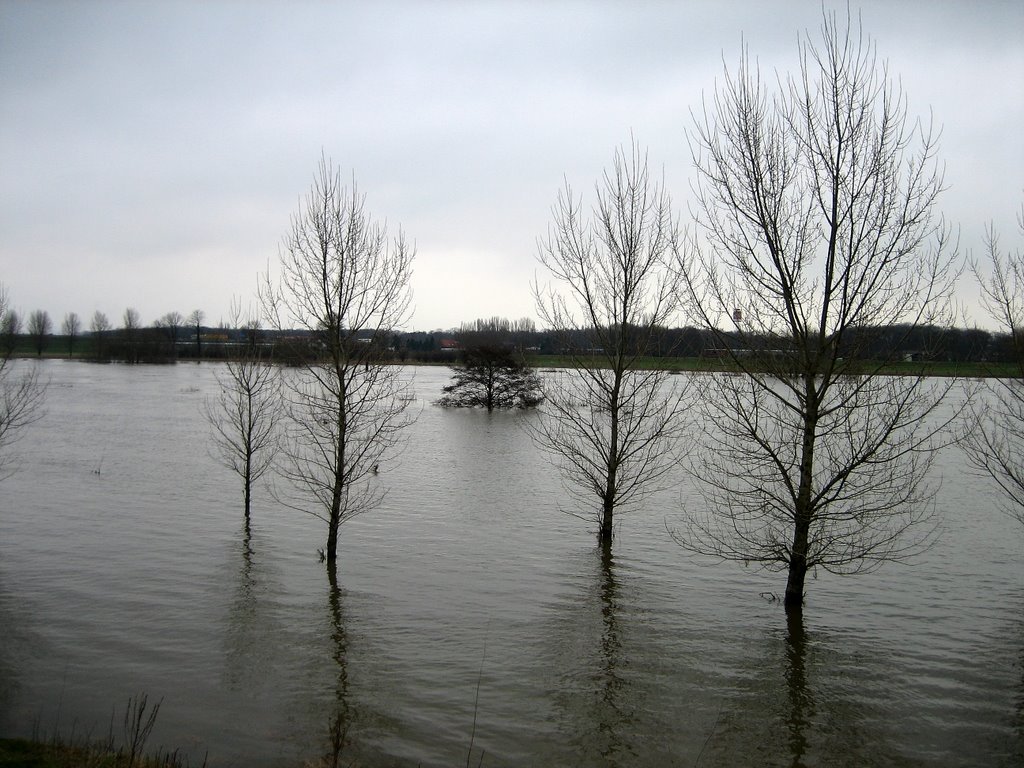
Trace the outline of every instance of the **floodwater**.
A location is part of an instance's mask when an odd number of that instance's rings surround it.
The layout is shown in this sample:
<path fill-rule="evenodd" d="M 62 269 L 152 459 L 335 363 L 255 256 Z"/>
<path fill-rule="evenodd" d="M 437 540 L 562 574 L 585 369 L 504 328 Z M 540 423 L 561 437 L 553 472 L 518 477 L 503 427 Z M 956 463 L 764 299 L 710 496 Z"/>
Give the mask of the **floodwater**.
<path fill-rule="evenodd" d="M 788 626 L 782 608 L 761 595 L 784 589 L 784 575 L 689 557 L 667 534 L 683 517 L 686 484 L 650 498 L 644 507 L 621 517 L 611 559 L 602 556 L 586 523 L 561 511 L 568 498 L 550 461 L 534 449 L 521 424 L 533 414 L 446 411 L 431 405 L 448 377 L 445 369 L 408 369 L 415 377 L 417 421 L 409 430 L 406 450 L 374 479 L 388 490 L 383 506 L 342 526 L 338 580 L 332 585 L 316 554 L 326 535 L 321 520 L 279 507 L 263 488 L 255 496 L 251 530 L 245 534 L 238 479 L 212 459 L 201 403 L 215 388 L 213 364 L 137 368 L 54 361 L 41 364 L 50 381 L 45 415 L 17 445 L 21 467 L 0 485 L 0 735 L 107 733 L 113 712 L 116 734 L 127 699 L 141 692 L 163 703 L 149 747 L 180 748 L 196 763 L 208 752 L 211 766 L 287 766 L 318 758 L 329 749 L 329 725 L 340 717 L 348 732 L 344 756 L 364 766 L 450 766 L 464 764 L 491 766 L 1008 766 L 1024 764 L 1024 527 L 997 511 L 989 486 L 967 473 L 955 451 L 939 459 L 942 536 L 911 565 L 890 564 L 869 575 L 811 579 L 802 626 Z"/>

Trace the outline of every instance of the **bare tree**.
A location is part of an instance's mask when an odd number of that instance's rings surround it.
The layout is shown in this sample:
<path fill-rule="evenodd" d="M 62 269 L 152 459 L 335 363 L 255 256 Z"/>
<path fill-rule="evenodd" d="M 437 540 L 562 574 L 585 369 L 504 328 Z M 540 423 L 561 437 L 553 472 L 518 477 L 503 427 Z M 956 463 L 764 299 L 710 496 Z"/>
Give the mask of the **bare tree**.
<path fill-rule="evenodd" d="M 90 329 L 92 333 L 104 333 L 110 330 L 112 326 L 106 314 L 98 310 L 93 313 L 90 323 Z"/>
<path fill-rule="evenodd" d="M 140 359 L 139 338 L 139 332 L 141 328 L 141 320 L 139 312 L 131 306 L 124 310 L 122 318 L 121 338 L 124 346 L 124 356 L 127 363 L 138 363 Z"/>
<path fill-rule="evenodd" d="M 128 307 L 124 311 L 122 318 L 122 328 L 126 331 L 136 331 L 141 328 L 141 317 L 138 311 L 132 307 Z"/>
<path fill-rule="evenodd" d="M 237 357 L 226 361 L 226 374 L 215 373 L 220 390 L 218 397 L 205 401 L 204 412 L 212 428 L 214 443 L 221 462 L 237 474 L 243 481 L 244 516 L 247 529 L 250 519 L 252 487 L 272 466 L 276 451 L 277 439 L 277 426 L 281 409 L 281 394 L 279 378 L 269 358 L 256 345 L 246 345 Z M 237 303 L 232 304 L 232 322 L 235 327 L 251 327 L 255 321 L 249 318 L 244 325 L 240 325 L 241 309 Z"/>
<path fill-rule="evenodd" d="M 22 323 L 20 315 L 13 309 L 6 305 L 3 311 L 0 315 L 0 336 L 2 336 L 2 353 L 7 357 L 11 356 L 15 349 L 17 338 L 20 334 L 22 329 Z"/>
<path fill-rule="evenodd" d="M 104 358 L 106 336 L 111 328 L 111 324 L 107 316 L 97 309 L 94 313 L 90 322 L 90 328 L 93 338 L 94 355 L 98 359 Z"/>
<path fill-rule="evenodd" d="M 14 471 L 14 457 L 10 456 L 9 447 L 22 436 L 24 428 L 42 416 L 42 407 L 46 386 L 40 379 L 35 363 L 31 363 L 20 375 L 16 375 L 10 362 L 10 352 L 5 350 L 0 357 L 0 480 L 8 476 Z M 0 318 L 7 318 L 14 313 L 9 307 L 8 293 L 4 285 L 0 282 Z"/>
<path fill-rule="evenodd" d="M 480 346 L 506 346 L 522 352 L 529 346 L 536 344 L 538 334 L 534 320 L 530 318 L 523 318 L 512 320 L 503 317 L 495 316 L 490 318 L 481 318 L 460 324 L 456 336 L 461 346 L 465 349 Z"/>
<path fill-rule="evenodd" d="M 30 313 L 27 329 L 37 353 L 37 356 L 41 356 L 46 346 L 47 337 L 52 333 L 52 323 L 48 313 L 44 310 L 36 310 Z"/>
<path fill-rule="evenodd" d="M 583 506 L 582 518 L 596 523 L 600 542 L 612 540 L 614 515 L 653 490 L 671 464 L 671 446 L 681 430 L 683 389 L 657 366 L 641 370 L 640 361 L 656 347 L 662 329 L 677 307 L 677 285 L 661 264 L 677 250 L 679 234 L 666 190 L 649 179 L 647 157 L 633 144 L 629 154 L 617 149 L 612 168 L 596 186 L 596 206 L 589 217 L 567 183 L 553 209 L 554 222 L 539 247 L 539 260 L 556 283 L 532 288 L 541 321 L 558 334 L 572 368 L 546 383 L 543 415 L 532 430 L 536 443 L 558 459 L 568 490 Z"/>
<path fill-rule="evenodd" d="M 255 315 L 249 315 L 241 328 L 245 334 L 245 343 L 250 353 L 256 351 L 259 347 L 261 343 L 261 338 L 262 324 L 260 318 Z"/>
<path fill-rule="evenodd" d="M 180 329 L 185 320 L 179 311 L 171 311 L 157 319 L 154 323 L 154 327 L 161 329 L 165 332 L 170 348 L 170 353 L 172 357 L 176 357 L 178 337 Z"/>
<path fill-rule="evenodd" d="M 66 313 L 62 325 L 62 333 L 67 337 L 68 343 L 68 352 L 70 358 L 74 353 L 74 344 L 81 331 L 81 321 L 75 312 Z"/>
<path fill-rule="evenodd" d="M 690 466 L 707 503 L 705 514 L 694 514 L 676 539 L 693 551 L 789 571 L 784 601 L 788 610 L 802 607 L 807 572 L 819 567 L 838 574 L 860 571 L 912 554 L 930 541 L 934 488 L 926 478 L 947 424 L 934 413 L 953 383 L 926 378 L 921 366 L 900 378 L 886 375 L 886 367 L 905 354 L 901 339 L 924 325 L 952 325 L 951 293 L 959 273 L 946 228 L 932 213 L 943 182 L 934 162 L 935 138 L 929 127 L 907 118 L 905 101 L 868 38 L 847 19 L 845 27 L 825 13 L 820 43 L 800 40 L 800 72 L 769 87 L 744 53 L 736 74 L 728 74 L 696 123 L 690 142 L 698 175 L 696 213 L 700 236 L 678 262 L 691 310 L 715 336 L 717 348 L 742 375 L 707 377 L 701 398 L 704 426 Z M 874 328 L 895 334 L 881 359 L 866 359 Z"/>
<path fill-rule="evenodd" d="M 988 275 L 977 262 L 972 264 L 972 270 L 981 289 L 982 304 L 990 317 L 1008 337 L 1013 366 L 1012 374 L 988 378 L 982 383 L 983 395 L 972 401 L 969 423 L 973 428 L 968 431 L 964 443 L 968 458 L 973 466 L 993 479 L 1004 495 L 1008 512 L 1024 524 L 1024 253 L 1021 249 L 1005 252 L 1000 248 L 998 234 L 991 225 L 986 232 L 986 250 L 992 268 Z M 1019 231 L 1024 236 L 1024 205 L 1017 217 Z"/>
<path fill-rule="evenodd" d="M 293 219 L 291 229 L 281 248 L 277 281 L 266 275 L 260 287 L 267 320 L 277 329 L 304 329 L 306 338 L 304 346 L 296 344 L 290 354 L 301 366 L 284 380 L 289 417 L 280 471 L 295 493 L 280 501 L 322 519 L 329 528 L 325 556 L 330 568 L 336 565 L 339 526 L 350 518 L 379 504 L 384 492 L 371 480 L 387 451 L 399 443 L 401 429 L 408 424 L 406 383 L 399 368 L 385 360 L 386 344 L 394 330 L 407 320 L 411 299 L 409 284 L 414 251 L 400 231 L 392 242 L 385 226 L 373 220 L 365 208 L 365 200 L 353 182 L 351 190 L 342 184 L 340 174 L 326 158 L 322 159 L 310 190 Z"/>
<path fill-rule="evenodd" d="M 201 309 L 196 309 L 191 312 L 186 321 L 190 326 L 194 326 L 195 330 L 196 352 L 196 357 L 201 359 L 202 353 L 201 328 L 201 324 L 204 317 L 204 313 Z"/>

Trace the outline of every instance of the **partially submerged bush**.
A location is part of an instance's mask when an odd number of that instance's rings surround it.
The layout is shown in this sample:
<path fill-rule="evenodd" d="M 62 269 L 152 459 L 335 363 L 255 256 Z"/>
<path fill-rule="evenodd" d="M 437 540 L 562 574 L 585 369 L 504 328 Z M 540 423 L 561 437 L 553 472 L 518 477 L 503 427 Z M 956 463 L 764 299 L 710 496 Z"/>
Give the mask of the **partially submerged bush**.
<path fill-rule="evenodd" d="M 443 388 L 444 395 L 436 402 L 445 407 L 482 407 L 488 410 L 534 407 L 543 400 L 540 378 L 534 369 L 526 365 L 514 351 L 506 347 L 483 345 L 465 349 L 461 363 L 452 366 L 453 375 L 451 383 Z"/>

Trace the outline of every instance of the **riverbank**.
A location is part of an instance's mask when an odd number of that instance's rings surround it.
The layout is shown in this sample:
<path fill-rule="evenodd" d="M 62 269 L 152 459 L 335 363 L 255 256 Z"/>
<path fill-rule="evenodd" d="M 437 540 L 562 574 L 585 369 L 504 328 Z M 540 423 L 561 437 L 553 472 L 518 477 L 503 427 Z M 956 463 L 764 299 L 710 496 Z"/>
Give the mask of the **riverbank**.
<path fill-rule="evenodd" d="M 187 768 L 188 763 L 175 753 L 149 756 L 131 756 L 123 750 L 112 750 L 102 746 L 81 744 L 67 744 L 61 741 L 45 742 L 11 738 L 0 740 L 0 768 Z"/>
<path fill-rule="evenodd" d="M 190 768 L 191 763 L 176 752 L 131 756 L 124 748 L 114 750 L 104 745 L 68 744 L 60 740 L 48 742 L 14 738 L 0 738 L 0 768 Z M 342 764 L 354 768 L 364 764 L 347 761 L 339 762 L 344 757 L 339 753 L 336 760 L 334 755 L 326 755 L 321 758 L 292 765 L 284 765 L 280 768 L 325 768 L 329 766 Z M 198 767 L 206 768 L 208 762 L 204 760 Z"/>

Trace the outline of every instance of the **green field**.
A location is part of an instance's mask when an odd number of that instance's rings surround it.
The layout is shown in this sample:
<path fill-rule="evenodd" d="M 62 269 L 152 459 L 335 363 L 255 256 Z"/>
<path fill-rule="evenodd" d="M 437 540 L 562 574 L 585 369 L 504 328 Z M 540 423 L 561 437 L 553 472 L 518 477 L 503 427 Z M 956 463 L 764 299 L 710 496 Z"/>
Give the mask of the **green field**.
<path fill-rule="evenodd" d="M 1010 363 L 930 362 L 901 362 L 881 364 L 865 360 L 861 365 L 851 369 L 850 373 L 879 370 L 885 375 L 922 375 L 940 377 L 950 377 L 955 376 L 971 378 L 1008 377 L 1020 376 L 1020 368 Z M 735 372 L 740 369 L 732 361 L 711 357 L 647 357 L 639 359 L 637 367 L 645 369 L 663 369 L 674 372 Z M 570 356 L 550 355 L 534 355 L 528 359 L 529 364 L 539 369 L 570 367 L 572 363 Z"/>

